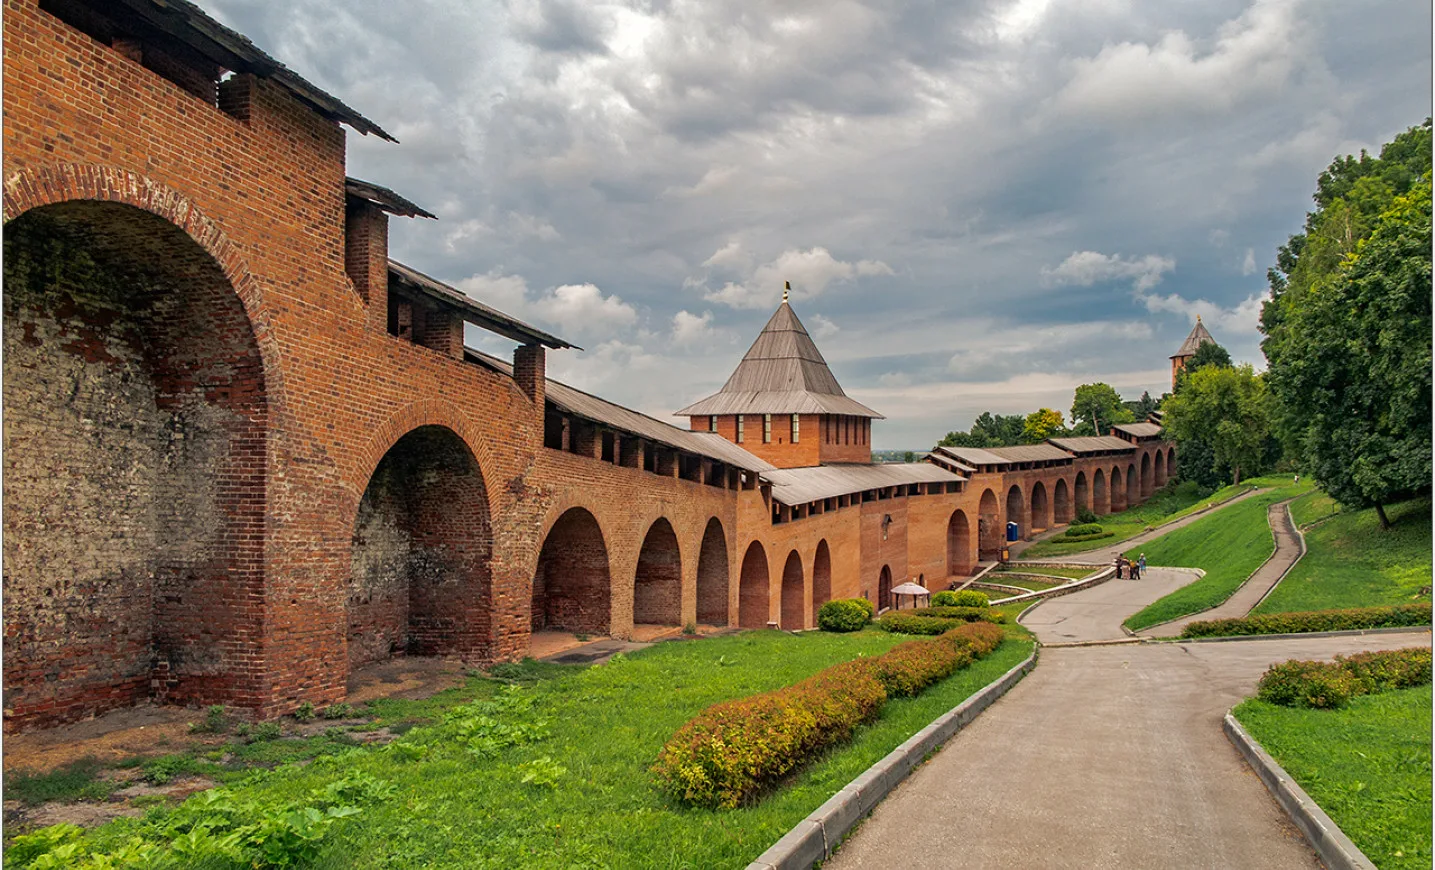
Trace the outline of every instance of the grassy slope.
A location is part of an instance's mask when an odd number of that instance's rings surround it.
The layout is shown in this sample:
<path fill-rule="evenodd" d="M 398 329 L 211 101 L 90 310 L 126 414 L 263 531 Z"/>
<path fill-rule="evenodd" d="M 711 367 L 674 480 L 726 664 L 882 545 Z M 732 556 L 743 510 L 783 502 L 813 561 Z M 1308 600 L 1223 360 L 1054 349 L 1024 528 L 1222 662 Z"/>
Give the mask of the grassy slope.
<path fill-rule="evenodd" d="M 1037 542 L 1022 552 L 1022 559 L 1053 558 L 1112 546 L 1155 526 L 1186 516 L 1207 506 L 1225 501 L 1250 489 L 1254 481 L 1223 488 L 1203 498 L 1192 483 L 1182 483 L 1171 491 L 1160 491 L 1144 504 L 1122 512 L 1099 517 L 1097 521 L 1105 531 L 1115 532 L 1112 536 L 1082 542 L 1062 543 L 1059 538 Z"/>
<path fill-rule="evenodd" d="M 1207 571 L 1204 577 L 1160 599 L 1126 620 L 1124 624 L 1133 631 L 1214 607 L 1225 601 L 1273 552 L 1274 541 L 1266 516 L 1268 505 L 1310 490 L 1310 480 L 1291 485 L 1290 478 L 1264 478 L 1286 484 L 1257 494 L 1234 505 L 1224 508 L 1128 552 L 1127 556 L 1134 559 L 1144 552 L 1150 566 L 1196 567 Z"/>
<path fill-rule="evenodd" d="M 1427 870 L 1431 865 L 1432 788 L 1431 686 L 1354 698 L 1345 709 L 1330 711 L 1279 707 L 1251 698 L 1235 708 L 1235 716 L 1381 870 Z"/>
<path fill-rule="evenodd" d="M 454 747 L 440 747 L 426 760 L 407 763 L 379 752 L 358 752 L 344 769 L 360 769 L 399 784 L 398 795 L 336 831 L 316 867 L 691 867 L 738 866 L 749 862 L 836 791 L 911 735 L 1022 660 L 1032 649 L 1023 629 L 1012 627 L 1012 638 L 985 660 L 976 663 L 914 699 L 888 701 L 877 721 L 859 731 L 855 739 L 802 770 L 789 785 L 756 805 L 729 812 L 693 810 L 674 805 L 653 788 L 647 770 L 663 744 L 677 728 L 707 705 L 788 685 L 828 665 L 860 655 L 877 654 L 909 638 L 868 630 L 852 635 L 758 631 L 694 642 L 666 643 L 605 665 L 559 676 L 532 687 L 538 702 L 522 718 L 546 720 L 552 734 L 547 740 L 506 750 L 493 760 L 481 761 Z M 240 788 L 244 796 L 279 802 L 296 799 L 338 777 L 339 771 L 304 768 L 262 778 Z M 522 784 L 518 764 L 547 755 L 567 769 L 554 789 Z M 123 820 L 96 831 L 96 840 L 121 843 L 136 823 Z"/>
<path fill-rule="evenodd" d="M 1028 567 L 1013 567 L 1008 570 L 998 570 L 989 575 L 994 582 L 1007 582 L 998 578 L 1006 574 L 1013 573 L 1048 576 L 1057 578 L 1076 579 L 1081 579 L 1093 573 L 1093 568 L 1066 568 L 1050 566 L 1030 566 Z"/>
<path fill-rule="evenodd" d="M 1349 607 L 1402 604 L 1430 598 L 1418 594 L 1421 587 L 1430 585 L 1432 573 L 1431 500 L 1419 499 L 1386 508 L 1394 527 L 1383 531 L 1373 509 L 1340 513 L 1306 531 L 1307 553 L 1255 612 L 1278 613 Z M 1321 493 L 1319 498 L 1293 508 L 1293 517 L 1306 523 L 1330 515 L 1330 501 Z"/>

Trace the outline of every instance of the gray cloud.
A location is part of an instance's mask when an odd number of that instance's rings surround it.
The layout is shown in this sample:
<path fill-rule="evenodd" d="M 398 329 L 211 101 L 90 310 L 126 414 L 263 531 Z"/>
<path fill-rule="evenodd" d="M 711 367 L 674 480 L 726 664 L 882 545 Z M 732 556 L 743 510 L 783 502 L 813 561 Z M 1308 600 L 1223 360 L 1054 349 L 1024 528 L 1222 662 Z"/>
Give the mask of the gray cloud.
<path fill-rule="evenodd" d="M 1276 247 L 1300 227 L 1318 172 L 1337 154 L 1377 146 L 1430 112 L 1429 4 L 1218 0 L 1205 4 L 994 2 L 795 2 L 760 8 L 737 1 L 478 3 L 203 0 L 214 15 L 399 136 L 401 146 L 350 136 L 350 172 L 396 188 L 441 215 L 440 223 L 395 221 L 391 240 L 395 255 L 555 331 L 579 330 L 585 353 L 552 355 L 554 375 L 659 416 L 713 390 L 723 381 L 792 279 L 797 308 L 846 388 L 890 417 L 875 430 L 876 446 L 921 447 L 982 411 L 1059 407 L 1078 383 L 1104 378 L 1132 396 L 1168 384 L 1167 359 L 1199 312 L 1238 359 L 1261 360 L 1252 321 Z"/>

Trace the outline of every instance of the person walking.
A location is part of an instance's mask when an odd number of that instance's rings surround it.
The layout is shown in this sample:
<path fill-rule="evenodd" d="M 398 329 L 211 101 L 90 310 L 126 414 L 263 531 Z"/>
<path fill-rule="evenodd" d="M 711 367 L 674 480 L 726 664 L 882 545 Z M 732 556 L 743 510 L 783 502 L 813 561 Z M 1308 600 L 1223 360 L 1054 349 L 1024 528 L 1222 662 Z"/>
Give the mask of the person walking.
<path fill-rule="evenodd" d="M 1140 570 L 1137 562 L 1130 562 L 1130 578 L 1133 580 L 1140 580 Z"/>
<path fill-rule="evenodd" d="M 1116 579 L 1122 579 L 1122 570 L 1124 558 L 1118 554 L 1114 561 L 1116 572 Z"/>
<path fill-rule="evenodd" d="M 1146 558 L 1143 552 L 1139 558 L 1139 570 L 1143 575 L 1145 571 L 1147 566 Z"/>

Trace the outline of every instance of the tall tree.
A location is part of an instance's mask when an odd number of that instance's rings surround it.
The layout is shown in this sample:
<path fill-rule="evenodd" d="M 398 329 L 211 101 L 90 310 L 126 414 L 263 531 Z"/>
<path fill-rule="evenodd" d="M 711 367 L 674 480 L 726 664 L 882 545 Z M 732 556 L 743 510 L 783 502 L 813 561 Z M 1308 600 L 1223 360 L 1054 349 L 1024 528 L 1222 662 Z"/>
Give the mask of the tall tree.
<path fill-rule="evenodd" d="M 1139 400 L 1122 402 L 1124 406 L 1132 413 L 1135 420 L 1140 421 L 1146 420 L 1148 416 L 1159 408 L 1159 403 L 1151 397 L 1149 391 L 1144 391 Z"/>
<path fill-rule="evenodd" d="M 1131 411 L 1125 407 L 1119 394 L 1116 390 L 1107 384 L 1099 383 L 1080 385 L 1075 391 L 1071 414 L 1072 420 L 1090 424 L 1094 434 L 1100 435 L 1109 434 L 1109 427 L 1114 424 L 1131 422 L 1135 419 Z"/>
<path fill-rule="evenodd" d="M 1065 432 L 1064 418 L 1060 412 L 1049 408 L 1043 408 L 1028 415 L 1024 420 L 1023 433 L 1023 442 L 1030 444 L 1040 443 L 1050 437 L 1058 437 Z"/>
<path fill-rule="evenodd" d="M 968 432 L 953 431 L 949 433 L 939 442 L 939 446 L 985 447 L 1012 446 L 1022 444 L 1025 419 L 1022 415 L 1000 415 L 987 411 L 978 416 Z"/>
<path fill-rule="evenodd" d="M 1213 472 L 1229 477 L 1232 483 L 1239 483 L 1242 477 L 1259 473 L 1266 454 L 1267 441 L 1270 431 L 1270 395 L 1264 378 L 1256 374 L 1248 363 L 1239 367 L 1205 367 L 1191 374 L 1182 388 L 1163 405 L 1165 430 L 1176 439 L 1182 458 L 1182 468 L 1188 463 L 1187 448 L 1193 441 L 1209 447 Z M 1198 447 L 1191 454 L 1205 453 Z"/>
<path fill-rule="evenodd" d="M 1284 314 L 1279 355 L 1269 367 L 1273 387 L 1281 397 L 1286 428 L 1296 439 L 1302 463 L 1333 497 L 1345 504 L 1375 507 L 1384 527 L 1389 525 L 1383 505 L 1430 490 L 1432 466 L 1431 182 L 1428 174 L 1375 219 L 1373 230 L 1325 281 L 1311 287 Z"/>

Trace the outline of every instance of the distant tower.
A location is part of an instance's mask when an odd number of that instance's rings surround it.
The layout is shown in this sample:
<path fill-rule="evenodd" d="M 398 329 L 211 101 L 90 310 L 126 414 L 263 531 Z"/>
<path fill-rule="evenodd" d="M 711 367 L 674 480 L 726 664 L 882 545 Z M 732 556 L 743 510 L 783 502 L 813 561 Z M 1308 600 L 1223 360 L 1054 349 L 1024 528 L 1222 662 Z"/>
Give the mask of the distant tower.
<path fill-rule="evenodd" d="M 1201 345 L 1216 342 L 1203 325 L 1198 313 L 1195 325 L 1176 353 L 1171 358 L 1171 368 L 1172 390 L 1175 391 L 1178 373 L 1185 369 L 1187 362 L 1196 352 Z"/>
<path fill-rule="evenodd" d="M 871 463 L 871 421 L 882 415 L 846 395 L 789 303 L 789 285 L 784 290 L 782 302 L 720 391 L 676 413 L 688 417 L 693 430 L 714 432 L 780 468 L 806 467 L 829 463 Z"/>

